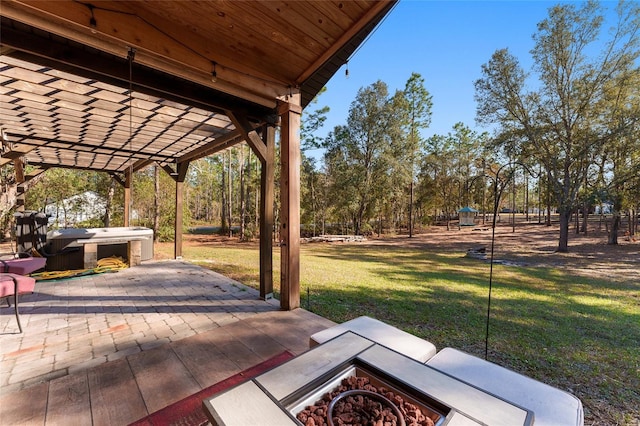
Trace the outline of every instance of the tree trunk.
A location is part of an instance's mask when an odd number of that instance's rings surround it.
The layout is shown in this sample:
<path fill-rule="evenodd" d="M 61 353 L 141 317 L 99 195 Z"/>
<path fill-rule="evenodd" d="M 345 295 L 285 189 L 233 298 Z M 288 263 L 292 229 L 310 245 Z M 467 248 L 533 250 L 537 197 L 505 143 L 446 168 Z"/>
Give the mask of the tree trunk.
<path fill-rule="evenodd" d="M 541 188 L 542 184 L 539 176 L 538 181 L 538 224 L 542 224 L 542 210 L 543 212 L 542 203 L 542 197 Z M 540 168 L 539 175 L 541 175 L 541 166 Z"/>
<path fill-rule="evenodd" d="M 153 225 L 153 231 L 154 241 L 158 241 L 159 237 L 160 219 L 160 168 L 157 164 L 154 168 L 154 207 L 153 218 L 154 216 Z"/>
<path fill-rule="evenodd" d="M 260 200 L 260 185 L 256 185 L 254 195 L 254 213 L 255 211 L 254 220 L 255 218 L 254 225 L 256 230 L 260 229 L 260 208 L 259 204 Z M 260 161 L 255 161 L 256 169 L 255 171 L 257 176 L 260 176 L 261 171 L 259 168 Z"/>
<path fill-rule="evenodd" d="M 222 156 L 222 163 L 221 174 L 222 172 L 221 181 L 221 191 L 222 205 L 220 210 L 221 220 L 221 227 L 220 232 L 222 236 L 228 232 L 227 215 L 227 197 L 228 199 L 226 180 L 227 180 L 226 173 L 226 156 L 224 153 Z"/>
<path fill-rule="evenodd" d="M 244 164 L 244 146 L 240 144 L 240 157 L 238 162 L 238 166 L 240 181 L 240 233 L 239 237 L 241 241 L 245 240 L 246 213 L 245 187 Z"/>
<path fill-rule="evenodd" d="M 530 218 L 529 217 L 529 185 L 528 176 L 525 171 L 525 212 L 526 222 L 529 222 Z"/>
<path fill-rule="evenodd" d="M 361 218 L 360 214 L 353 216 L 353 221 L 354 235 L 358 235 L 360 234 L 361 226 Z"/>
<path fill-rule="evenodd" d="M 106 203 L 104 221 L 104 226 L 108 228 L 111 226 L 112 213 L 113 209 L 113 200 L 115 193 L 115 188 L 116 182 L 114 179 L 110 179 Z"/>
<path fill-rule="evenodd" d="M 589 207 L 587 203 L 585 202 L 582 210 L 583 218 L 581 228 L 581 232 L 585 234 L 586 236 L 588 233 L 588 229 L 587 231 L 588 225 L 588 219 Z"/>
<path fill-rule="evenodd" d="M 587 234 L 588 220 L 589 207 L 589 203 L 587 198 L 585 196 L 585 201 L 584 201 L 582 210 L 583 214 L 583 220 L 581 230 L 586 236 Z M 588 185 L 587 178 L 585 174 L 585 179 L 584 186 L 585 190 L 587 189 Z"/>
<path fill-rule="evenodd" d="M 612 223 L 611 230 L 608 236 L 608 245 L 618 245 L 618 233 L 620 226 L 621 219 L 619 210 L 615 210 L 612 216 Z"/>
<path fill-rule="evenodd" d="M 547 184 L 546 203 L 547 216 L 546 219 L 546 226 L 551 226 L 551 200 L 549 184 Z M 568 223 L 567 225 L 567 231 L 568 229 Z"/>
<path fill-rule="evenodd" d="M 563 209 L 559 211 L 560 227 L 560 234 L 557 252 L 568 252 L 568 243 L 569 227 L 571 216 L 571 209 Z"/>
<path fill-rule="evenodd" d="M 414 187 L 413 176 L 412 179 L 410 186 L 410 193 L 409 214 L 409 238 L 413 238 L 413 207 L 414 199 L 413 201 L 414 195 Z"/>
<path fill-rule="evenodd" d="M 252 169 L 252 150 L 248 147 L 247 153 L 246 174 L 245 178 L 246 182 L 245 187 L 245 193 L 246 215 L 246 226 L 250 225 L 252 221 L 252 202 L 251 197 L 252 193 L 251 189 Z M 255 214 L 257 215 L 257 209 Z"/>
<path fill-rule="evenodd" d="M 325 229 L 326 222 L 324 214 L 323 213 L 321 221 L 322 220 L 321 226 L 322 225 L 321 231 L 321 235 L 325 235 L 326 232 Z"/>
<path fill-rule="evenodd" d="M 231 178 L 232 174 L 232 152 L 231 148 L 228 152 L 228 159 L 227 182 L 227 210 L 228 232 L 228 236 L 231 237 L 233 236 L 232 225 L 232 182 Z"/>
<path fill-rule="evenodd" d="M 366 210 L 366 206 L 362 203 L 361 203 L 358 209 L 357 215 L 354 218 L 354 235 L 361 235 L 364 216 L 365 210 Z"/>
<path fill-rule="evenodd" d="M 316 223 L 317 219 L 316 218 L 317 204 L 316 200 L 315 181 L 314 177 L 315 171 L 310 171 L 310 193 L 312 213 L 312 236 L 315 237 L 316 235 Z"/>
<path fill-rule="evenodd" d="M 620 229 L 621 221 L 621 215 L 622 201 L 619 195 L 618 197 L 614 197 L 612 208 L 612 226 L 608 238 L 608 245 L 618 245 L 618 233 Z M 621 190 L 616 193 L 621 194 Z"/>

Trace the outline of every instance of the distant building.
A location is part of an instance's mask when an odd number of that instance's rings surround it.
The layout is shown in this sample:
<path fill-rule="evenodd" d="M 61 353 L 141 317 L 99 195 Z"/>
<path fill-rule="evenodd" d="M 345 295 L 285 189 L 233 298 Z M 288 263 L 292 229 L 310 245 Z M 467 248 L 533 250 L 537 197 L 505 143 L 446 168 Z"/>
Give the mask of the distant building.
<path fill-rule="evenodd" d="M 471 226 L 475 225 L 475 217 L 478 210 L 468 206 L 458 210 L 459 216 L 459 222 L 460 226 Z"/>
<path fill-rule="evenodd" d="M 101 218 L 105 214 L 106 208 L 106 200 L 93 191 L 87 191 L 87 192 L 70 197 L 57 204 L 49 204 L 45 206 L 45 213 L 49 219 L 48 224 L 55 227 L 64 228 L 71 227 L 77 224 L 88 220 Z"/>
<path fill-rule="evenodd" d="M 613 209 L 613 204 L 611 203 L 607 203 L 605 202 L 595 206 L 594 213 L 598 215 L 601 214 L 611 214 Z"/>

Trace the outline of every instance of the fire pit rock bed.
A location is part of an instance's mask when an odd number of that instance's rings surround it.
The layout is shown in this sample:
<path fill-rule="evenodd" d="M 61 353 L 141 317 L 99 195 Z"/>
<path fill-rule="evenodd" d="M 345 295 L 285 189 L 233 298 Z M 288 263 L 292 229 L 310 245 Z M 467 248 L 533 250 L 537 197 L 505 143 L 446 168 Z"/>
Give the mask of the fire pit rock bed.
<path fill-rule="evenodd" d="M 429 417 L 417 406 L 406 400 L 400 395 L 382 386 L 374 386 L 367 377 L 350 376 L 343 379 L 339 386 L 326 394 L 313 405 L 308 406 L 297 414 L 296 418 L 306 426 L 323 426 L 327 425 L 354 426 L 400 426 L 404 424 L 408 426 L 434 426 L 434 421 Z M 384 398 L 377 398 L 361 394 L 350 395 L 342 397 L 346 392 L 360 390 L 371 392 L 387 399 L 388 403 L 381 402 Z M 340 397 L 336 404 L 331 402 Z M 402 415 L 402 419 L 398 418 L 396 414 Z M 392 403 L 396 406 L 387 406 Z"/>

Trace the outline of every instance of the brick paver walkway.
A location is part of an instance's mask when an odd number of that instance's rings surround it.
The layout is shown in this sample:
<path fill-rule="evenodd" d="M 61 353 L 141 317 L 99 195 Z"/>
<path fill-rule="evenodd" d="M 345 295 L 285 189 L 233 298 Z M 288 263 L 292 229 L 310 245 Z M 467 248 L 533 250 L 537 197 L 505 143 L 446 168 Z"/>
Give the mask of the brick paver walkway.
<path fill-rule="evenodd" d="M 0 306 L 0 388 L 2 393 L 12 392 L 38 382 L 50 380 L 188 337 L 264 312 L 279 310 L 277 301 L 260 301 L 257 291 L 216 273 L 182 261 L 152 262 L 117 272 L 56 281 L 43 281 L 36 283 L 36 293 L 23 297 L 19 304 L 24 333 L 19 334 L 12 307 Z"/>

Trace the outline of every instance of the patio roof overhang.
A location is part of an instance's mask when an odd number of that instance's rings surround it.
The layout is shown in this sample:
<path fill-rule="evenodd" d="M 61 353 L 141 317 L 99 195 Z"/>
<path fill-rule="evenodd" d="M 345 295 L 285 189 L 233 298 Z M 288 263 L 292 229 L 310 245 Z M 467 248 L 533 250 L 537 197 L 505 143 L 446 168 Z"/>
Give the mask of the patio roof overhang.
<path fill-rule="evenodd" d="M 246 140 L 263 162 L 263 200 L 267 207 L 274 190 L 265 187 L 273 184 L 273 126 L 281 124 L 283 217 L 288 243 L 282 282 L 293 288 L 287 308 L 297 306 L 297 235 L 299 219 L 299 114 L 393 7 L 396 1 L 202 1 L 55 1 L 3 0 L 0 12 L 0 122 L 2 144 L 0 167 L 11 162 L 21 167 L 25 163 L 41 168 L 65 167 L 109 172 L 127 188 L 129 174 L 156 162 L 175 178 L 177 199 L 181 200 L 180 187 L 189 162 Z M 261 263 L 270 271 L 263 253 L 271 243 L 261 245 Z M 180 255 L 178 227 L 176 223 L 176 255 Z"/>
<path fill-rule="evenodd" d="M 12 154 L 3 155 L 3 162 L 19 155 L 30 164 L 48 167 L 71 167 L 121 172 L 130 167 L 138 170 L 153 161 L 164 165 L 204 156 L 244 139 L 245 131 L 238 129 L 229 115 L 233 114 L 251 129 L 277 119 L 277 104 L 299 98 L 300 107 L 306 106 L 392 7 L 394 2 L 367 1 L 285 2 L 99 1 L 7 1 L 2 1 L 0 87 L 0 126 Z M 132 51 L 135 56 L 130 67 L 128 59 Z"/>

